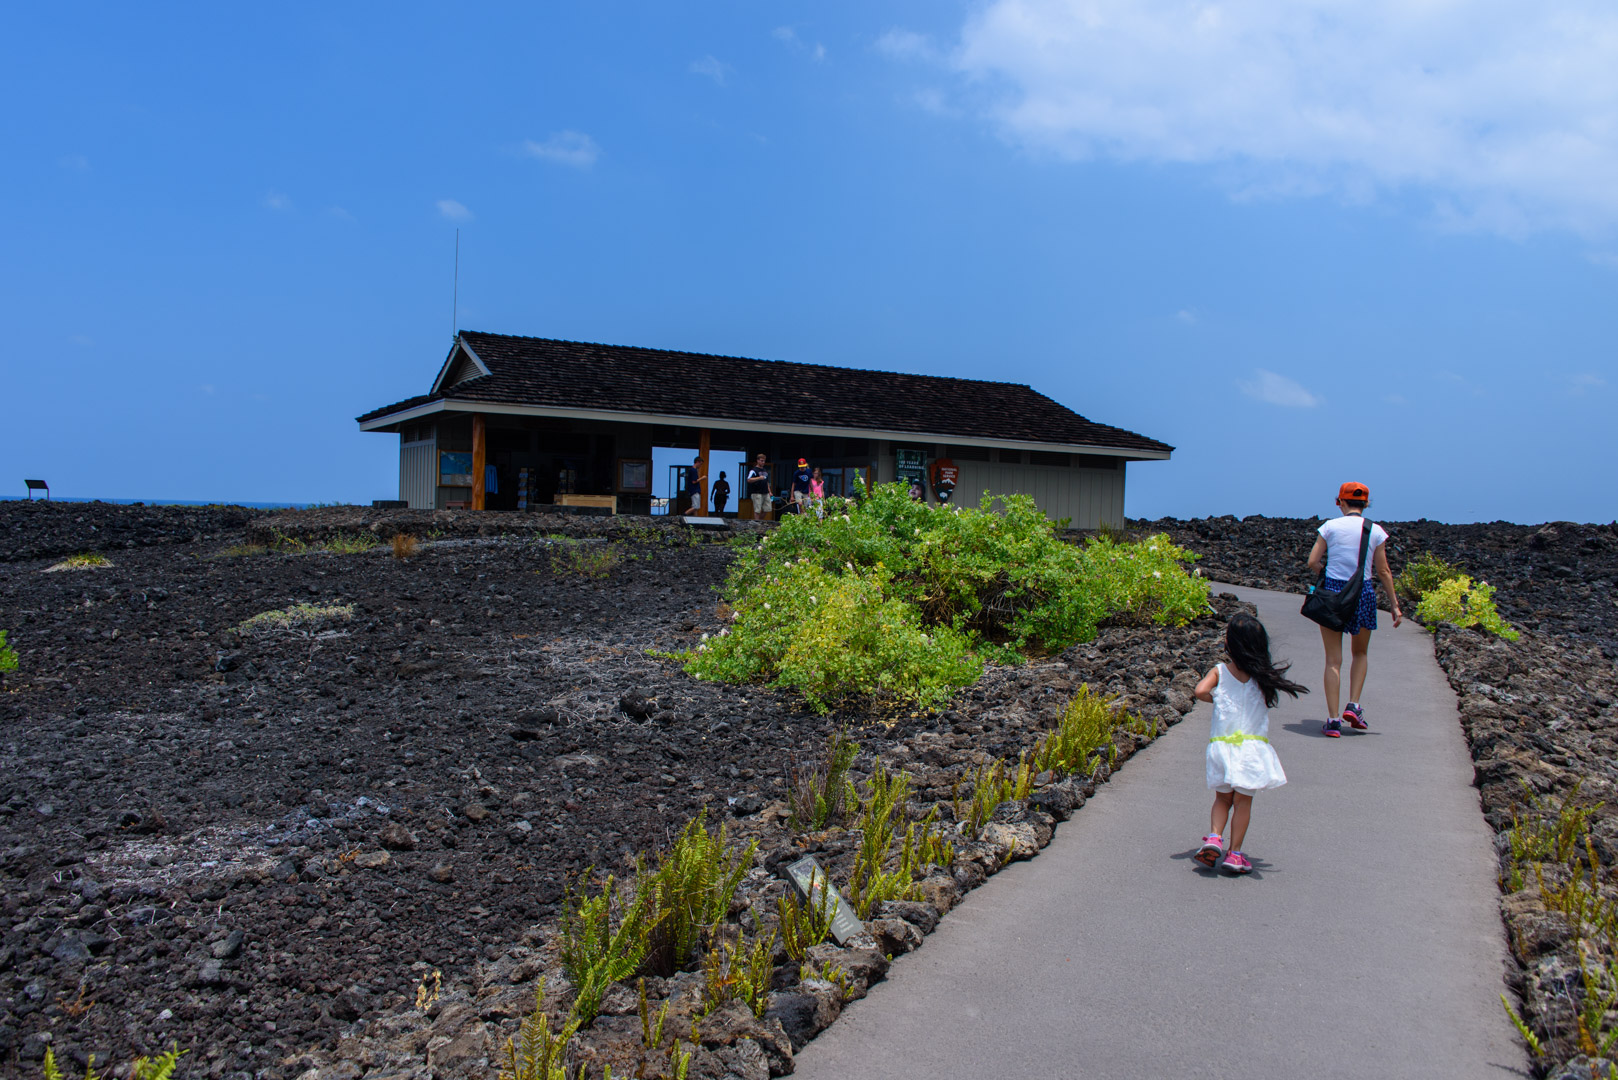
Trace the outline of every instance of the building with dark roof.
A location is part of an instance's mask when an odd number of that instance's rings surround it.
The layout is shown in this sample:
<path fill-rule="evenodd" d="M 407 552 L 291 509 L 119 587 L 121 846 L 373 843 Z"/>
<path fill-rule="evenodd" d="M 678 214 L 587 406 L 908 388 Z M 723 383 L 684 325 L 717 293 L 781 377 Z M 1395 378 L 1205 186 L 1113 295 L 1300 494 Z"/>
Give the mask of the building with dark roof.
<path fill-rule="evenodd" d="M 1146 436 L 1091 421 L 1025 385 L 481 333 L 466 331 L 458 336 L 428 392 L 357 417 L 361 430 L 397 433 L 401 437 L 400 499 L 420 508 L 526 509 L 550 504 L 611 505 L 619 512 L 650 512 L 652 447 L 690 448 L 699 460 L 698 494 L 709 492 L 708 466 L 726 469 L 743 517 L 752 513 L 745 491 L 746 465 L 762 452 L 770 465 L 774 490 L 781 493 L 800 457 L 823 469 L 829 493 L 843 493 L 858 478 L 917 481 L 929 499 L 940 496 L 939 480 L 956 475 L 952 502 L 974 506 L 982 492 L 1031 494 L 1047 514 L 1082 528 L 1122 524 L 1127 462 L 1169 459 L 1173 448 Z"/>

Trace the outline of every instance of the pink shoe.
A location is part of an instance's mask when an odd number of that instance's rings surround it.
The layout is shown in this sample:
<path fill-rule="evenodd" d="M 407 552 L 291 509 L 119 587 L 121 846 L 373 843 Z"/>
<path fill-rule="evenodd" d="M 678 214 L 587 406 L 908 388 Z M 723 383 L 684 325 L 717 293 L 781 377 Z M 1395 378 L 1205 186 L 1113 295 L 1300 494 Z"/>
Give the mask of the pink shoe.
<path fill-rule="evenodd" d="M 1253 868 L 1251 863 L 1241 852 L 1232 850 L 1228 853 L 1221 864 L 1222 868 L 1236 874 L 1246 874 L 1251 872 Z"/>
<path fill-rule="evenodd" d="M 1361 707 L 1356 703 L 1352 702 L 1345 706 L 1342 712 L 1342 719 L 1348 722 L 1351 727 L 1356 730 L 1367 730 L 1369 725 L 1364 719 Z"/>
<path fill-rule="evenodd" d="M 1213 868 L 1224 854 L 1221 837 L 1217 834 L 1209 834 L 1203 838 L 1202 845 L 1194 856 L 1195 861 L 1209 868 Z"/>

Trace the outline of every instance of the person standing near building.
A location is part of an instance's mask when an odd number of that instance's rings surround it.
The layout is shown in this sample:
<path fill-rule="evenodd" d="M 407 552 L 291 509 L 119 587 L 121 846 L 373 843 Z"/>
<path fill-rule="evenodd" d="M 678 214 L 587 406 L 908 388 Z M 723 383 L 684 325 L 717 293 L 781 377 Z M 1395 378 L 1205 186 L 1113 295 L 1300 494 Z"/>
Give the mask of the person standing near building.
<path fill-rule="evenodd" d="M 749 469 L 745 479 L 747 491 L 752 503 L 754 520 L 768 520 L 773 494 L 769 469 L 764 453 L 756 454 L 755 463 Z"/>
<path fill-rule="evenodd" d="M 725 471 L 721 471 L 718 478 L 712 486 L 711 499 L 713 516 L 722 516 L 729 498 L 730 490 Z"/>
<path fill-rule="evenodd" d="M 789 491 L 791 501 L 800 512 L 810 497 L 810 487 L 813 479 L 809 464 L 805 458 L 799 458 L 797 464 L 797 468 L 793 475 Z"/>

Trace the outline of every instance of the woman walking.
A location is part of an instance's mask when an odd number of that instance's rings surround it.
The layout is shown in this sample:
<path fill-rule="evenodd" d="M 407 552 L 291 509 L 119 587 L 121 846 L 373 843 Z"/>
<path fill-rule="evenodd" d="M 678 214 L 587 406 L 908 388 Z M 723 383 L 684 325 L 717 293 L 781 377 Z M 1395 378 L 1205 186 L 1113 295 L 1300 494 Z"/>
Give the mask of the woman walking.
<path fill-rule="evenodd" d="M 1341 737 L 1343 720 L 1358 731 L 1369 727 L 1360 702 L 1368 670 L 1368 651 L 1371 635 L 1377 624 L 1376 581 L 1381 581 L 1391 601 L 1394 628 L 1402 623 L 1402 614 L 1386 555 L 1387 532 L 1379 525 L 1371 523 L 1366 567 L 1358 609 L 1342 632 L 1320 626 L 1325 653 L 1324 688 L 1329 717 L 1323 725 L 1323 734 L 1334 739 Z M 1331 592 L 1340 592 L 1353 578 L 1359 563 L 1362 534 L 1367 526 L 1362 514 L 1369 502 L 1369 488 L 1360 482 L 1342 483 L 1336 502 L 1340 515 L 1321 525 L 1307 564 L 1316 574 L 1325 569 L 1324 588 Z M 1342 635 L 1351 634 L 1351 664 L 1348 701 L 1339 715 L 1338 706 L 1341 697 Z"/>

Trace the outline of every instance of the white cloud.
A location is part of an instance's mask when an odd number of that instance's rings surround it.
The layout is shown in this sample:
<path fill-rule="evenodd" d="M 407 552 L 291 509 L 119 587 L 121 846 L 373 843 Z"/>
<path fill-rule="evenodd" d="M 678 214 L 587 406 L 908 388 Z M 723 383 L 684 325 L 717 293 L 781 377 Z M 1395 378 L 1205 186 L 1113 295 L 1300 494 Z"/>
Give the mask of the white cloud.
<path fill-rule="evenodd" d="M 927 35 L 899 28 L 892 28 L 876 40 L 876 49 L 891 57 L 906 60 L 936 61 L 942 59 L 942 54 Z"/>
<path fill-rule="evenodd" d="M 441 215 L 448 220 L 456 222 L 467 222 L 473 220 L 474 215 L 465 205 L 454 199 L 444 199 L 436 201 L 436 206 Z"/>
<path fill-rule="evenodd" d="M 344 208 L 340 206 L 329 206 L 327 210 L 328 215 L 339 220 L 351 222 L 355 220 L 354 216 Z"/>
<path fill-rule="evenodd" d="M 1549 0 L 1541 4 L 1446 0 L 1299 0 L 1295 3 L 1225 0 L 992 0 L 965 21 L 958 44 L 944 56 L 922 35 L 896 28 L 881 37 L 877 48 L 895 58 L 940 60 L 963 77 L 985 110 L 1012 141 L 1067 157 L 1217 166 L 1222 179 L 1245 194 L 1334 193 L 1358 201 L 1398 189 L 1431 197 L 1441 222 L 1513 232 L 1556 227 L 1594 234 L 1618 225 L 1618 7 L 1602 0 Z"/>
<path fill-rule="evenodd" d="M 1580 373 L 1569 378 L 1571 392 L 1576 395 L 1582 395 L 1589 391 L 1602 388 L 1607 385 L 1605 378 L 1593 373 Z"/>
<path fill-rule="evenodd" d="M 792 26 L 778 26 L 772 32 L 773 37 L 797 49 L 807 52 L 811 59 L 817 62 L 824 61 L 826 54 L 826 50 L 823 44 L 819 42 L 811 44 L 800 37 Z"/>
<path fill-rule="evenodd" d="M 522 149 L 529 156 L 580 169 L 590 168 L 600 156 L 601 148 L 589 135 L 571 130 L 565 130 L 553 134 L 543 142 L 528 140 L 524 142 Z"/>
<path fill-rule="evenodd" d="M 282 193 L 271 191 L 264 197 L 263 204 L 270 209 L 282 212 L 290 211 L 293 207 L 291 199 Z"/>
<path fill-rule="evenodd" d="M 58 166 L 73 171 L 89 171 L 90 163 L 87 157 L 81 154 L 72 154 L 58 158 Z"/>
<path fill-rule="evenodd" d="M 71 334 L 69 338 L 70 343 L 82 347 L 91 347 L 94 343 L 94 339 L 88 335 L 80 334 Z"/>
<path fill-rule="evenodd" d="M 723 86 L 729 73 L 734 70 L 710 54 L 700 59 L 692 62 L 689 66 L 689 72 L 699 75 L 712 79 L 717 85 Z"/>
<path fill-rule="evenodd" d="M 1595 265 L 1613 268 L 1618 268 L 1618 252 L 1601 251 L 1588 253 L 1586 257 L 1588 261 Z"/>
<path fill-rule="evenodd" d="M 1262 369 L 1255 369 L 1255 378 L 1238 384 L 1243 393 L 1265 403 L 1292 408 L 1311 408 L 1320 404 L 1322 399 L 1309 391 L 1293 379 Z"/>
<path fill-rule="evenodd" d="M 1198 317 L 1194 312 L 1189 309 L 1182 308 L 1176 312 L 1174 318 L 1181 323 L 1188 325 L 1196 325 L 1199 321 Z"/>
<path fill-rule="evenodd" d="M 1389 404 L 1398 407 L 1408 406 L 1409 400 L 1403 395 L 1395 393 L 1385 395 L 1385 401 Z"/>

